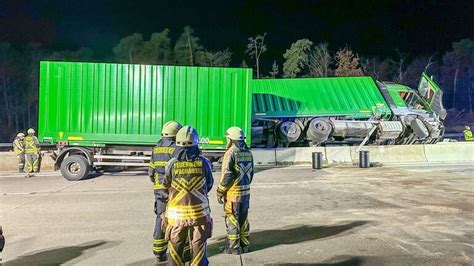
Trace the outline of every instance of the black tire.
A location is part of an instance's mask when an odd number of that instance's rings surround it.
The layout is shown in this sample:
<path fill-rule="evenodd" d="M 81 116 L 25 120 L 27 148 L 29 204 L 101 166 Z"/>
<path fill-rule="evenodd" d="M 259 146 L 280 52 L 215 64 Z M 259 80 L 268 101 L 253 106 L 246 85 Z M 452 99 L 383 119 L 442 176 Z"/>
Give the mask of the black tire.
<path fill-rule="evenodd" d="M 421 139 L 425 139 L 425 138 L 429 137 L 430 133 L 428 129 L 420 119 L 416 118 L 410 122 L 410 126 L 417 137 Z"/>
<path fill-rule="evenodd" d="M 327 120 L 318 118 L 313 118 L 315 119 L 312 119 L 308 126 L 307 132 L 307 136 L 312 142 L 316 143 L 320 143 L 326 141 L 331 133 L 332 129 L 332 127 L 331 123 Z"/>
<path fill-rule="evenodd" d="M 71 155 L 73 156 L 68 156 L 61 164 L 60 171 L 64 178 L 70 181 L 77 181 L 82 179 L 88 176 L 90 171 L 90 166 L 88 161 L 84 156 L 78 155 Z"/>
<path fill-rule="evenodd" d="M 290 143 L 293 142 L 297 141 L 300 137 L 302 132 L 302 129 L 295 123 L 291 121 L 287 121 L 282 123 L 278 126 L 278 128 L 279 134 L 283 141 Z"/>

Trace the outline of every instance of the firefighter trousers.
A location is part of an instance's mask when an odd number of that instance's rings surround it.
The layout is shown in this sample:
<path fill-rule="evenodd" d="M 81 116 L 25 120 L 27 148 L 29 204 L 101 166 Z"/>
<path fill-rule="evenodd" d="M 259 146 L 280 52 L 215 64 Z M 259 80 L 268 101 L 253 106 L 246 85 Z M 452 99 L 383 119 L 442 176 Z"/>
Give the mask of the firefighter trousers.
<path fill-rule="evenodd" d="M 23 153 L 19 153 L 18 155 L 17 153 L 18 161 L 18 167 L 19 167 L 18 169 L 20 173 L 24 172 L 25 164 L 25 154 Z"/>
<path fill-rule="evenodd" d="M 207 257 L 206 244 L 207 238 L 210 238 L 211 225 L 192 226 L 170 226 L 167 230 L 169 233 L 169 253 L 168 264 L 171 265 L 183 266 L 186 261 L 185 257 L 185 248 L 189 246 L 188 240 L 190 237 L 190 242 L 192 258 L 190 264 L 194 266 L 195 265 L 204 266 L 209 264 Z"/>
<path fill-rule="evenodd" d="M 238 202 L 226 201 L 224 207 L 225 219 L 227 232 L 228 246 L 226 247 L 233 249 L 245 248 L 249 246 L 249 225 L 247 217 L 248 217 L 249 200 L 244 200 L 246 201 Z"/>
<path fill-rule="evenodd" d="M 29 173 L 36 172 L 34 173 L 39 172 L 39 158 L 38 154 L 34 153 L 26 153 L 26 160 L 27 172 Z"/>
<path fill-rule="evenodd" d="M 162 221 L 163 223 L 162 216 L 166 209 L 166 200 L 159 198 L 155 197 L 155 204 L 154 208 L 156 216 L 155 226 L 153 236 L 153 252 L 155 256 L 159 259 L 164 259 L 166 255 L 168 244 L 165 239 L 165 235 L 162 229 Z"/>

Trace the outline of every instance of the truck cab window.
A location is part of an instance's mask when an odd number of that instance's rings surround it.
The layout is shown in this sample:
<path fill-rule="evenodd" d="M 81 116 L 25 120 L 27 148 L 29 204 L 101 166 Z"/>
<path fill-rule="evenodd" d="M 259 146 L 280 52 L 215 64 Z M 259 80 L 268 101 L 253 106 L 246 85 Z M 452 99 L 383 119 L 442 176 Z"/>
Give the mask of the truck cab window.
<path fill-rule="evenodd" d="M 401 97 L 405 102 L 408 108 L 412 108 L 420 110 L 424 110 L 425 108 L 422 101 L 419 96 L 412 92 L 401 92 L 399 93 Z"/>

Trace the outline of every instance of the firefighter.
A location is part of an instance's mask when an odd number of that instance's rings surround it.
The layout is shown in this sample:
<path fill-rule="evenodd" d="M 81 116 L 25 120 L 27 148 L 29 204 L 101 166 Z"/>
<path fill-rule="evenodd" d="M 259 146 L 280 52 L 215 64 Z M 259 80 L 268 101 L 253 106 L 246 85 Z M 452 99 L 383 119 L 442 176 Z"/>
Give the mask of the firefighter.
<path fill-rule="evenodd" d="M 249 251 L 249 224 L 247 219 L 248 213 L 250 194 L 250 187 L 253 177 L 253 157 L 245 142 L 245 135 L 242 129 L 238 127 L 231 127 L 226 131 L 227 145 L 227 150 L 223 158 L 220 181 L 217 190 L 217 199 L 220 204 L 224 204 L 225 221 L 226 225 L 228 242 L 224 249 L 224 253 L 238 255 Z"/>
<path fill-rule="evenodd" d="M 472 131 L 471 130 L 469 126 L 467 125 L 466 124 L 464 131 L 463 130 L 465 141 L 472 141 L 474 140 Z"/>
<path fill-rule="evenodd" d="M 189 126 L 185 126 L 177 132 L 176 141 L 177 148 L 172 159 L 165 165 L 165 174 L 164 185 L 169 191 L 168 203 L 166 208 L 165 237 L 169 242 L 169 258 L 168 263 L 171 265 L 184 265 L 185 260 L 183 253 L 189 235 L 191 239 L 191 247 L 192 259 L 190 265 L 208 265 L 206 250 L 206 240 L 211 237 L 212 229 L 212 220 L 210 216 L 210 209 L 207 196 L 213 185 L 213 180 L 210 162 L 200 155 L 200 151 L 198 147 L 198 134 L 196 130 Z"/>
<path fill-rule="evenodd" d="M 156 219 L 153 237 L 153 252 L 159 262 L 166 261 L 167 243 L 164 238 L 164 232 L 162 232 L 161 227 L 162 220 L 161 215 L 165 212 L 167 199 L 168 199 L 168 190 L 163 185 L 163 181 L 165 170 L 164 166 L 171 158 L 176 147 L 175 140 L 177 132 L 182 128 L 181 124 L 175 121 L 169 121 L 162 126 L 161 138 L 153 149 L 151 159 L 150 161 L 149 176 L 154 185 L 153 184 L 155 198 L 154 209 L 156 215 Z"/>
<path fill-rule="evenodd" d="M 26 159 L 27 167 L 27 173 L 26 177 L 31 177 L 31 173 L 35 173 L 39 172 L 40 154 L 40 149 L 39 142 L 36 136 L 35 135 L 35 130 L 31 128 L 27 130 L 27 135 L 24 139 L 24 143 Z"/>
<path fill-rule="evenodd" d="M 25 159 L 25 151 L 24 140 L 25 136 L 24 133 L 20 133 L 22 132 L 18 133 L 13 143 L 14 152 L 16 153 L 18 160 L 19 173 L 24 173 Z"/>

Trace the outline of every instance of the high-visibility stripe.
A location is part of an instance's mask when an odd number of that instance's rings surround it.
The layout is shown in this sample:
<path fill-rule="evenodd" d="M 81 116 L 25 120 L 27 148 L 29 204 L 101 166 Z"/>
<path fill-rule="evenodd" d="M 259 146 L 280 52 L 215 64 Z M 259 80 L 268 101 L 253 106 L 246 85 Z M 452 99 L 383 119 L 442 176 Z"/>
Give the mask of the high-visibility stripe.
<path fill-rule="evenodd" d="M 249 240 L 244 237 L 243 236 L 240 240 L 246 245 L 248 246 L 250 244 Z"/>
<path fill-rule="evenodd" d="M 222 140 L 209 140 L 209 144 L 218 145 L 224 144 L 224 141 Z"/>
<path fill-rule="evenodd" d="M 163 184 L 156 182 L 153 187 L 154 189 L 155 190 L 166 189 L 166 188 Z"/>
<path fill-rule="evenodd" d="M 168 249 L 168 245 L 164 245 L 166 246 L 159 247 L 155 247 L 154 246 L 153 251 L 157 252 L 161 252 L 166 250 Z"/>
<path fill-rule="evenodd" d="M 184 265 L 183 261 L 182 261 L 180 256 L 178 255 L 176 250 L 175 250 L 173 244 L 169 245 L 169 252 L 174 263 L 175 263 L 179 266 L 184 266 Z"/>
<path fill-rule="evenodd" d="M 228 234 L 227 237 L 229 240 L 238 240 L 240 237 L 240 235 L 232 234 Z"/>
<path fill-rule="evenodd" d="M 204 245 L 203 248 L 202 246 L 196 256 L 194 256 L 193 260 L 192 258 L 191 264 L 192 266 L 196 266 L 200 265 L 200 263 L 204 255 L 204 252 L 206 248 L 205 247 Z"/>
<path fill-rule="evenodd" d="M 164 239 L 156 239 L 152 242 L 155 244 L 159 244 L 166 243 L 168 242 Z"/>
<path fill-rule="evenodd" d="M 227 217 L 232 224 L 238 228 L 239 228 L 239 224 L 236 218 L 233 214 L 229 214 L 228 216 L 227 214 Z"/>
<path fill-rule="evenodd" d="M 79 136 L 69 136 L 67 139 L 70 141 L 82 141 L 83 139 L 83 137 Z"/>
<path fill-rule="evenodd" d="M 155 167 L 164 167 L 168 161 L 155 161 L 152 163 L 150 163 L 150 167 L 154 168 Z"/>

